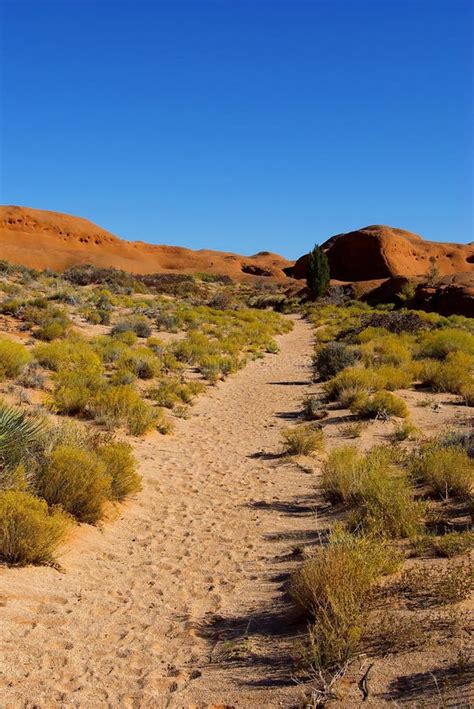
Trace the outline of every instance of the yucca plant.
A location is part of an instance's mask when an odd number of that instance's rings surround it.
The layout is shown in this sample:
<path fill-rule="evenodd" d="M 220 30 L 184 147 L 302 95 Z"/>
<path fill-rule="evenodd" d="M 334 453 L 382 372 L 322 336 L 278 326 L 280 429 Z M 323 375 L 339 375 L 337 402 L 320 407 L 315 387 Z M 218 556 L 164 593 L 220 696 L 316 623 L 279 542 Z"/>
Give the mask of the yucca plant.
<path fill-rule="evenodd" d="M 38 443 L 44 428 L 43 421 L 28 416 L 23 412 L 0 402 L 0 488 L 4 483 L 4 471 L 12 468 L 18 465 L 27 452 L 29 451 Z"/>

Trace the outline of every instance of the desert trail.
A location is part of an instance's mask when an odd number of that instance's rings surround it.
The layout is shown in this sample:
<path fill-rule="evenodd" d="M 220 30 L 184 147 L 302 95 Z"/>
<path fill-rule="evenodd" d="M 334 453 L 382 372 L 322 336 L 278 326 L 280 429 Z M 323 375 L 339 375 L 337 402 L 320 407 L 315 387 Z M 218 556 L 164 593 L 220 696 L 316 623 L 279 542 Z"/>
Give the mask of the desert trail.
<path fill-rule="evenodd" d="M 299 689 L 291 680 L 288 642 L 282 634 L 278 614 L 282 601 L 282 583 L 294 563 L 291 552 L 296 541 L 307 536 L 312 509 L 300 503 L 313 495 L 314 478 L 279 455 L 281 429 L 298 409 L 310 377 L 311 329 L 304 321 L 296 318 L 293 332 L 279 338 L 281 353 L 254 362 L 199 400 L 189 420 L 179 420 L 175 435 L 164 437 L 157 433 L 135 444 L 144 481 L 143 490 L 115 521 L 107 523 L 103 529 L 83 527 L 61 558 L 64 573 L 45 567 L 2 570 L 3 581 L 8 580 L 8 598 L 4 599 L 2 638 L 2 707 L 176 707 L 224 705 L 247 706 L 290 706 L 301 697 Z"/>

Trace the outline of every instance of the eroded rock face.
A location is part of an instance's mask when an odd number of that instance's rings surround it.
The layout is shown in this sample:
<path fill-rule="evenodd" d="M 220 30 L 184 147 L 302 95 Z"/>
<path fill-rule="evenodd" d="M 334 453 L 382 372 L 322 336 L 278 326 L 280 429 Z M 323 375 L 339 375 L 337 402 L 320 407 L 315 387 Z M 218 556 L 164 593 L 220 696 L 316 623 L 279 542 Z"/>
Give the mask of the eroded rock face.
<path fill-rule="evenodd" d="M 332 279 L 348 282 L 378 280 L 401 276 L 409 277 L 426 276 L 433 267 L 439 277 L 447 276 L 474 270 L 474 246 L 470 244 L 443 243 L 424 240 L 420 236 L 404 230 L 382 225 L 373 225 L 364 228 L 332 237 L 323 244 L 324 248 L 329 260 Z M 304 278 L 306 274 L 307 254 L 296 261 L 293 273 L 295 278 Z"/>
<path fill-rule="evenodd" d="M 282 269 L 292 266 L 292 262 L 276 254 L 263 252 L 248 256 L 202 249 L 197 251 L 175 246 L 156 245 L 123 240 L 85 219 L 56 212 L 13 206 L 2 206 L 0 210 L 0 259 L 33 268 L 61 271 L 76 265 L 92 264 L 97 267 L 112 267 L 136 274 L 163 273 L 191 273 L 200 272 L 226 275 L 236 281 L 250 281 L 262 277 L 283 281 L 288 278 Z"/>

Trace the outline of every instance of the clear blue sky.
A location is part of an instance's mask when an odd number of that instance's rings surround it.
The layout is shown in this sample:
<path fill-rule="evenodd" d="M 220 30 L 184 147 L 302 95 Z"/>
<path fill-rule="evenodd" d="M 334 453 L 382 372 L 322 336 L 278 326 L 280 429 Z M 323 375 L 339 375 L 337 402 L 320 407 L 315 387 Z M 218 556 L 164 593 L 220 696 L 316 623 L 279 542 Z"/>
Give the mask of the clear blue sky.
<path fill-rule="evenodd" d="M 410 229 L 434 240 L 468 241 L 473 239 L 472 35 L 473 5 L 469 0 L 201 0 L 185 1 L 2 0 L 2 43 L 1 202 L 67 212 L 89 218 L 123 238 L 250 253 L 267 248 L 293 258 L 334 234 L 377 222 Z"/>

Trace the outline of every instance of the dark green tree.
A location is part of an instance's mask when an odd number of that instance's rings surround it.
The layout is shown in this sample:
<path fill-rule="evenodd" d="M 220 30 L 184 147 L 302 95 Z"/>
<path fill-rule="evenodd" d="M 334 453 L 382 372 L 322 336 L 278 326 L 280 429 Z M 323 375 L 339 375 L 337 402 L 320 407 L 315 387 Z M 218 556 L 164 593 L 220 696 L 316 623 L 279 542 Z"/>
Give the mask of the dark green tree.
<path fill-rule="evenodd" d="M 309 254 L 306 279 L 308 288 L 313 298 L 317 298 L 325 295 L 329 287 L 330 275 L 329 261 L 321 246 L 316 245 Z"/>

